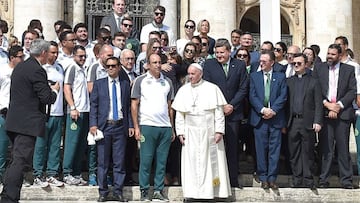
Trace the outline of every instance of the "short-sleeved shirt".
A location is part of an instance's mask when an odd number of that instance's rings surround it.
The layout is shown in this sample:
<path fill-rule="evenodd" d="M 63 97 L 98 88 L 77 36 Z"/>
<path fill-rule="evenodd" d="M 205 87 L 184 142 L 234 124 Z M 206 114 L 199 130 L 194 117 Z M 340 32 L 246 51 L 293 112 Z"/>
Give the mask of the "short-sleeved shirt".
<path fill-rule="evenodd" d="M 7 108 L 9 107 L 10 95 L 11 76 L 13 69 L 7 64 L 3 67 L 1 67 L 0 72 L 0 109 Z"/>
<path fill-rule="evenodd" d="M 174 90 L 173 85 L 170 79 L 162 75 L 157 79 L 148 72 L 136 78 L 133 85 L 131 94 L 131 98 L 140 99 L 139 112 L 139 124 L 144 125 L 160 127 L 171 127 L 168 109 L 168 101 L 173 100 L 174 96 Z"/>
<path fill-rule="evenodd" d="M 64 72 L 62 66 L 58 63 L 56 61 L 53 65 L 47 64 L 45 64 L 41 67 L 43 67 L 47 74 L 48 80 L 55 82 L 59 82 L 60 88 L 58 95 L 57 93 L 57 98 L 54 104 L 51 105 L 50 117 L 51 116 L 62 116 L 64 115 L 63 108 L 63 88 L 64 76 Z"/>
<path fill-rule="evenodd" d="M 149 39 L 149 33 L 152 31 L 166 31 L 168 35 L 169 39 L 169 46 L 176 46 L 176 40 L 174 34 L 172 30 L 169 26 L 165 25 L 162 25 L 162 27 L 155 27 L 153 22 L 142 27 L 140 37 L 140 42 L 141 44 L 146 43 L 148 43 Z"/>
<path fill-rule="evenodd" d="M 62 49 L 59 49 L 59 52 L 57 60 L 58 63 L 61 64 L 65 72 L 67 68 L 73 63 L 74 59 L 73 60 L 73 55 L 68 55 L 64 53 Z"/>
<path fill-rule="evenodd" d="M 100 60 L 98 60 L 89 67 L 87 74 L 87 81 L 90 82 L 94 82 L 94 81 L 99 79 L 106 78 L 108 75 L 106 70 L 102 65 L 100 62 Z"/>
<path fill-rule="evenodd" d="M 85 68 L 81 67 L 74 62 L 68 67 L 68 68 L 65 73 L 65 75 L 64 84 L 68 84 L 72 86 L 71 87 L 75 108 L 80 112 L 88 112 L 90 111 L 89 92 L 88 94 L 86 75 Z M 67 112 L 70 113 L 70 108 L 68 104 L 68 107 Z"/>

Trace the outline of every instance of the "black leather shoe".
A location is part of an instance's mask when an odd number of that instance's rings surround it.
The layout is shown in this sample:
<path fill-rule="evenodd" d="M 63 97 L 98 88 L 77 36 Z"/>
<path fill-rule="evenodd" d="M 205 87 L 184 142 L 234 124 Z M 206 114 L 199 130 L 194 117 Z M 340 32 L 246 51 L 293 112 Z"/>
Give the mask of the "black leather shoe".
<path fill-rule="evenodd" d="M 316 190 L 317 189 L 315 184 L 311 184 L 313 185 L 309 185 L 310 190 Z"/>
<path fill-rule="evenodd" d="M 344 187 L 342 188 L 347 189 L 354 189 L 353 185 L 349 184 L 347 184 L 342 186 Z"/>
<path fill-rule="evenodd" d="M 327 182 L 323 183 L 319 183 L 319 188 L 328 188 L 329 187 L 329 183 Z"/>
<path fill-rule="evenodd" d="M 121 195 L 114 195 L 113 198 L 114 201 L 124 202 L 128 202 L 128 199 L 124 198 L 123 195 L 119 194 Z"/>
<path fill-rule="evenodd" d="M 262 182 L 261 184 L 261 188 L 266 189 L 264 190 L 269 189 L 269 183 L 267 182 Z"/>
<path fill-rule="evenodd" d="M 100 196 L 97 201 L 98 202 L 106 202 L 108 200 L 106 196 Z"/>

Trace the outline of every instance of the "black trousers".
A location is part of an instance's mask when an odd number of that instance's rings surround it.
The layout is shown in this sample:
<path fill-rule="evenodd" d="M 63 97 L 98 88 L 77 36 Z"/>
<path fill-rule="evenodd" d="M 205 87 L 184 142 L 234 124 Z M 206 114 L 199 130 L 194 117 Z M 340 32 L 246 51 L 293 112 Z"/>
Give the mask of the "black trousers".
<path fill-rule="evenodd" d="M 349 150 L 349 145 L 350 123 L 352 122 L 339 119 L 331 119 L 325 118 L 324 126 L 322 130 L 319 138 L 319 142 L 321 150 L 322 158 L 322 164 L 321 173 L 319 177 L 319 183 L 327 183 L 329 178 L 331 174 L 331 170 L 332 162 L 334 154 L 334 145 L 336 146 L 337 152 L 337 158 L 339 169 L 340 184 L 345 185 L 352 185 L 352 177 L 353 173 L 351 164 L 351 160 Z"/>
<path fill-rule="evenodd" d="M 239 169 L 238 166 L 238 155 L 239 135 L 241 122 L 239 121 L 235 121 L 231 122 L 226 120 L 225 125 L 225 133 L 224 137 L 226 154 L 227 158 L 228 167 L 231 187 L 237 187 L 239 186 L 238 179 L 238 173 Z"/>
<path fill-rule="evenodd" d="M 306 186 L 311 186 L 314 184 L 313 175 L 311 170 L 314 160 L 314 152 L 315 136 L 313 131 L 309 129 L 304 128 L 303 119 L 294 118 L 291 126 L 288 132 L 288 144 L 290 156 L 290 161 L 293 177 L 293 184 L 299 186 L 303 184 Z"/>
<path fill-rule="evenodd" d="M 36 138 L 36 137 L 28 135 L 18 134 L 19 133 L 8 132 L 8 135 L 13 147 L 11 161 L 5 172 L 4 179 L 4 183 L 3 190 L 1 193 L 1 198 L 0 203 L 16 203 L 20 200 L 20 195 L 23 179 L 24 173 L 26 168 L 31 168 L 32 166 L 33 156 Z"/>

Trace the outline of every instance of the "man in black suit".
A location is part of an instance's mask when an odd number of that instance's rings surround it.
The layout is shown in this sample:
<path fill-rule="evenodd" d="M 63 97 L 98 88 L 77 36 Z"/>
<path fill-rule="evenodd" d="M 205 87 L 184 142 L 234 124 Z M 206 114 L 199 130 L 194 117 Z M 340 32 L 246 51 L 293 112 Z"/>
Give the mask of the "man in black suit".
<path fill-rule="evenodd" d="M 116 32 L 121 32 L 121 23 L 123 18 L 125 17 L 129 17 L 129 16 L 126 12 L 126 4 L 125 0 L 113 0 L 113 6 L 112 4 L 113 11 L 114 12 L 109 14 L 105 16 L 104 16 L 101 22 L 101 26 L 99 27 L 110 26 L 111 30 L 110 29 L 112 38 Z M 130 35 L 131 37 L 129 38 L 139 38 L 139 31 L 138 33 L 137 29 L 133 28 Z"/>
<path fill-rule="evenodd" d="M 46 71 L 40 66 L 47 62 L 47 52 L 51 44 L 41 39 L 35 39 L 30 46 L 30 58 L 24 62 L 18 64 L 14 70 L 11 77 L 10 99 L 9 110 L 7 114 L 7 118 L 5 124 L 8 135 L 13 147 L 12 157 L 11 162 L 5 173 L 3 190 L 1 194 L 1 203 L 19 202 L 21 187 L 23 180 L 23 175 L 25 168 L 31 167 L 36 137 L 45 135 L 46 112 L 46 105 L 54 103 L 56 99 L 60 87 L 58 83 L 50 87 L 48 83 Z"/>
<path fill-rule="evenodd" d="M 293 177 L 293 187 L 301 187 L 303 184 L 307 187 L 314 189 L 316 188 L 314 183 L 313 176 L 311 172 L 311 168 L 314 161 L 314 147 L 315 139 L 314 132 L 320 132 L 323 118 L 323 112 L 321 90 L 319 87 L 319 82 L 309 74 L 306 71 L 307 56 L 303 54 L 299 53 L 294 55 L 293 64 L 295 75 L 287 79 L 288 93 L 287 112 L 288 145 L 290 156 L 290 160 Z"/>
<path fill-rule="evenodd" d="M 349 151 L 349 145 L 350 123 L 354 116 L 354 111 L 352 104 L 356 96 L 356 81 L 354 71 L 354 67 L 340 62 L 341 48 L 338 44 L 331 44 L 328 48 L 326 63 L 317 64 L 314 69 L 313 74 L 314 77 L 319 79 L 320 85 L 322 92 L 322 98 L 323 102 L 325 119 L 324 120 L 324 126 L 320 136 L 320 142 L 319 142 L 322 154 L 322 164 L 321 173 L 319 179 L 319 188 L 325 188 L 329 187 L 328 179 L 330 175 L 330 171 L 334 152 L 334 145 L 336 146 L 339 169 L 340 182 L 345 189 L 352 189 L 352 172 L 351 161 Z"/>
<path fill-rule="evenodd" d="M 215 84 L 220 88 L 226 99 L 228 104 L 224 105 L 225 121 L 225 134 L 224 138 L 225 142 L 227 160 L 230 179 L 230 183 L 232 187 L 241 187 L 238 182 L 238 138 L 240 131 L 240 125 L 243 118 L 243 110 L 244 100 L 247 94 L 248 88 L 248 83 L 245 62 L 230 57 L 231 53 L 231 46 L 227 39 L 218 39 L 215 44 L 215 49 L 216 59 L 207 60 L 204 65 L 204 73 L 203 78 L 206 80 Z"/>

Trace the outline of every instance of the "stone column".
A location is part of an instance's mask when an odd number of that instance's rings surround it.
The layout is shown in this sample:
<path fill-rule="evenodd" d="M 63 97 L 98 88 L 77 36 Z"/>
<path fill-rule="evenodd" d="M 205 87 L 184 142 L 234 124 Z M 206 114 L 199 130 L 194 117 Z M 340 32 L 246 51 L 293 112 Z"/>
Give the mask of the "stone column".
<path fill-rule="evenodd" d="M 178 23 L 177 14 L 177 0 L 160 0 L 160 5 L 164 6 L 166 9 L 166 13 L 164 21 L 164 24 L 168 25 L 173 31 L 174 35 L 176 38 L 176 39 L 180 38 L 177 36 L 177 27 Z"/>
<path fill-rule="evenodd" d="M 55 40 L 56 36 L 53 26 L 54 22 L 59 19 L 62 19 L 62 5 L 63 1 L 61 0 L 32 1 L 26 0 L 15 0 L 14 3 L 14 35 L 18 37 L 20 42 L 23 32 L 26 30 L 29 23 L 32 19 L 38 19 L 41 21 L 43 28 L 43 33 L 46 40 Z"/>
<path fill-rule="evenodd" d="M 353 36 L 352 7 L 352 0 L 335 0 L 330 3 L 326 0 L 317 0 L 312 2 L 307 1 L 306 6 L 306 31 L 307 41 L 306 43 L 308 46 L 312 44 L 318 44 L 321 49 L 319 56 L 324 60 L 326 59 L 326 55 L 328 47 L 330 44 L 334 43 L 336 37 L 342 35 L 347 37 L 349 41 L 349 47 L 353 49 Z"/>
<path fill-rule="evenodd" d="M 77 23 L 81 23 L 79 22 L 85 23 L 85 0 L 73 0 L 73 25 L 74 27 Z"/>
<path fill-rule="evenodd" d="M 236 0 L 209 1 L 203 2 L 205 1 L 194 0 L 190 0 L 190 19 L 195 20 L 196 24 L 201 20 L 205 18 L 210 22 L 210 31 L 209 36 L 213 37 L 214 39 L 223 38 L 230 40 L 232 30 L 238 27 L 236 24 Z"/>
<path fill-rule="evenodd" d="M 261 43 L 265 41 L 270 41 L 274 43 L 280 41 L 281 37 L 281 27 L 280 6 L 280 0 L 270 0 L 272 1 L 266 0 L 262 0 L 264 1 L 260 1 L 260 37 Z"/>

